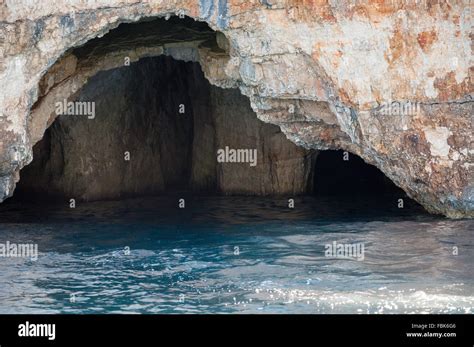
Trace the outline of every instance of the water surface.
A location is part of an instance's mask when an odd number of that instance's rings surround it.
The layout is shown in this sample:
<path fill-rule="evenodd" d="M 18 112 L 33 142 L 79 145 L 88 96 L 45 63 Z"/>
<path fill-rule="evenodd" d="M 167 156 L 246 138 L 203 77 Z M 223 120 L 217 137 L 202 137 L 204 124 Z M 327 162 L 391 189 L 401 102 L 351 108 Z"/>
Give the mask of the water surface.
<path fill-rule="evenodd" d="M 186 198 L 186 209 L 177 209 L 177 196 L 104 202 L 80 203 L 74 210 L 65 205 L 6 203 L 0 207 L 0 243 L 38 243 L 39 255 L 36 261 L 23 258 L 0 258 L 0 313 L 473 313 L 474 301 L 474 220 L 452 220 L 430 215 L 412 203 L 400 210 L 394 199 L 342 199 L 308 197 L 295 199 L 295 209 L 289 209 L 286 198 L 212 197 Z M 363 243 L 364 260 L 325 257 L 325 245 L 334 241 L 347 244 Z"/>

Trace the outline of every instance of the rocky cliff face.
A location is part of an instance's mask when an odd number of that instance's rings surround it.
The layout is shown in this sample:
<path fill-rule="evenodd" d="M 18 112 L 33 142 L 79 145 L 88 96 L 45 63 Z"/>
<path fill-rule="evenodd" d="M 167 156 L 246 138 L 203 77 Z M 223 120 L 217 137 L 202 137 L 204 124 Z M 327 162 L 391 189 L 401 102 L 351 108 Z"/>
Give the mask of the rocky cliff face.
<path fill-rule="evenodd" d="M 122 0 L 92 1 L 61 0 L 49 3 L 18 0 L 0 4 L 0 118 L 0 199 L 12 196 L 21 169 L 32 160 L 32 149 L 55 119 L 54 105 L 57 100 L 73 98 L 82 85 L 100 71 L 115 68 L 147 56 L 168 55 L 180 60 L 200 62 L 207 79 L 213 84 L 225 88 L 237 88 L 248 98 L 259 119 L 279 126 L 290 140 L 308 149 L 342 149 L 355 153 L 384 172 L 389 178 L 429 211 L 455 217 L 474 216 L 473 131 L 473 103 L 472 16 L 468 1 L 316 1 L 270 0 L 266 1 L 216 0 L 187 1 L 183 0 L 152 1 Z M 198 175 L 209 168 L 197 169 L 192 173 Z"/>
<path fill-rule="evenodd" d="M 194 191 L 210 193 L 268 195 L 311 193 L 312 179 L 317 152 L 303 149 L 288 140 L 278 127 L 258 120 L 250 107 L 248 100 L 236 89 L 223 89 L 209 85 L 197 63 L 185 63 L 169 57 L 145 58 L 132 65 L 98 73 L 78 93 L 71 102 L 95 102 L 94 117 L 67 114 L 59 116 L 43 137 L 33 148 L 34 161 L 21 171 L 16 193 L 30 198 L 43 199 L 57 198 L 66 201 L 72 198 L 79 200 L 99 200 L 153 194 L 169 191 Z M 248 149 L 256 151 L 255 166 L 250 162 L 217 162 L 217 152 L 227 147 L 231 149 Z"/>

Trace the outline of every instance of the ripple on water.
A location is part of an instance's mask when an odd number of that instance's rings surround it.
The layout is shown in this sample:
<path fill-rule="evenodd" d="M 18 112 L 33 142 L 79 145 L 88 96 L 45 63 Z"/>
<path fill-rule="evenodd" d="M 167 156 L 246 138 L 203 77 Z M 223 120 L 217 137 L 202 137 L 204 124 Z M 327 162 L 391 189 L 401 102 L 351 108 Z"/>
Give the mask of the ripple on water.
<path fill-rule="evenodd" d="M 166 198 L 135 199 L 118 202 L 89 203 L 72 210 L 54 206 L 31 209 L 27 206 L 0 207 L 0 242 L 33 242 L 38 244 L 40 254 L 37 261 L 20 258 L 1 258 L 0 277 L 0 313 L 287 313 L 473 313 L 474 301 L 474 250 L 473 239 L 474 221 L 464 220 L 454 221 L 428 215 L 417 209 L 411 212 L 376 208 L 361 211 L 360 215 L 346 214 L 353 209 L 310 198 L 297 200 L 298 210 L 287 209 L 285 200 L 242 198 L 209 197 L 188 201 L 189 209 L 184 212 L 172 207 Z M 332 243 L 363 243 L 365 259 L 332 259 L 325 256 L 325 245 Z M 459 255 L 453 255 L 453 247 L 459 247 Z"/>

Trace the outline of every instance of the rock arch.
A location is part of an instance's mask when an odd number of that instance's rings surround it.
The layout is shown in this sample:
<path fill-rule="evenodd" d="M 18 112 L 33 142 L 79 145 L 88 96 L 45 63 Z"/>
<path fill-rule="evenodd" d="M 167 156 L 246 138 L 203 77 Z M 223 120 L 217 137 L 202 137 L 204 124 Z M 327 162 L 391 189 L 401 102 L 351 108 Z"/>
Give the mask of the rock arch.
<path fill-rule="evenodd" d="M 96 70 L 114 66 L 120 59 L 112 53 L 103 61 L 93 66 L 82 65 L 67 53 L 96 37 L 102 36 L 122 23 L 131 23 L 150 18 L 184 15 L 207 23 L 212 29 L 222 32 L 228 40 L 218 40 L 221 51 L 200 52 L 199 58 L 208 79 L 217 86 L 238 86 L 242 93 L 250 98 L 252 107 L 261 120 L 278 125 L 291 141 L 307 148 L 349 150 L 377 167 L 429 211 L 453 217 L 473 216 L 474 210 L 474 195 L 472 165 L 472 62 L 470 57 L 468 4 L 461 1 L 448 4 L 395 4 L 390 1 L 375 5 L 300 4 L 295 1 L 277 1 L 270 3 L 213 0 L 122 3 L 117 0 L 110 0 L 106 4 L 62 1 L 33 8 L 25 1 L 1 5 L 0 15 L 4 62 L 0 68 L 0 83 L 11 86 L 2 92 L 0 99 L 0 129 L 3 139 L 0 149 L 0 200 L 12 195 L 19 170 L 31 160 L 31 148 L 51 121 L 46 97 L 57 82 L 73 90 L 74 82 L 80 86 Z M 416 115 L 382 114 L 379 108 L 393 100 L 408 100 L 422 105 Z M 135 50 L 135 58 L 159 53 L 151 49 Z M 440 59 L 447 50 L 457 59 Z M 68 93 L 66 88 L 57 92 Z"/>

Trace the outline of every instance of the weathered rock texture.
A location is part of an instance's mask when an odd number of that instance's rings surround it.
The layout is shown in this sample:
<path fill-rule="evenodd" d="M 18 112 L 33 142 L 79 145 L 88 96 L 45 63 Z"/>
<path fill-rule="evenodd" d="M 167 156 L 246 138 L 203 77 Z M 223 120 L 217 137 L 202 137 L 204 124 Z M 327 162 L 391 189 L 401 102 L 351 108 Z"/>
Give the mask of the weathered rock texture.
<path fill-rule="evenodd" d="M 248 99 L 235 89 L 223 89 L 209 85 L 197 63 L 184 63 L 169 57 L 146 58 L 130 66 L 98 73 L 78 93 L 74 101 L 95 101 L 95 118 L 77 115 L 60 115 L 34 148 L 34 161 L 21 171 L 16 193 L 30 197 L 34 194 L 40 199 L 51 198 L 85 200 L 98 200 L 160 193 L 166 191 L 195 191 L 210 193 L 268 195 L 309 193 L 312 189 L 312 176 L 317 152 L 306 150 L 289 141 L 278 127 L 258 120 L 250 107 Z M 257 149 L 257 166 L 251 166 L 247 163 L 217 163 L 216 152 L 227 146 L 233 149 Z"/>
<path fill-rule="evenodd" d="M 342 149 L 353 152 L 380 169 L 396 184 L 430 211 L 453 217 L 474 216 L 473 141 L 473 92 L 472 17 L 468 0 L 407 1 L 377 0 L 358 1 L 238 0 L 172 0 L 162 1 L 112 0 L 102 1 L 60 0 L 53 2 L 35 2 L 20 0 L 0 3 L 0 84 L 2 88 L 0 95 L 0 199 L 11 196 L 21 168 L 32 160 L 32 148 L 55 118 L 52 106 L 57 99 L 71 97 L 88 79 L 99 71 L 123 65 L 125 55 L 133 59 L 163 54 L 186 60 L 199 61 L 208 80 L 217 86 L 239 88 L 241 93 L 250 98 L 252 108 L 261 120 L 278 125 L 290 140 L 301 146 L 317 149 Z M 421 105 L 414 113 L 380 112 L 381 107 L 393 101 L 409 101 Z M 107 34 L 122 23 L 175 15 L 191 17 L 199 22 L 160 19 Z M 204 22 L 219 34 L 203 28 Z"/>

